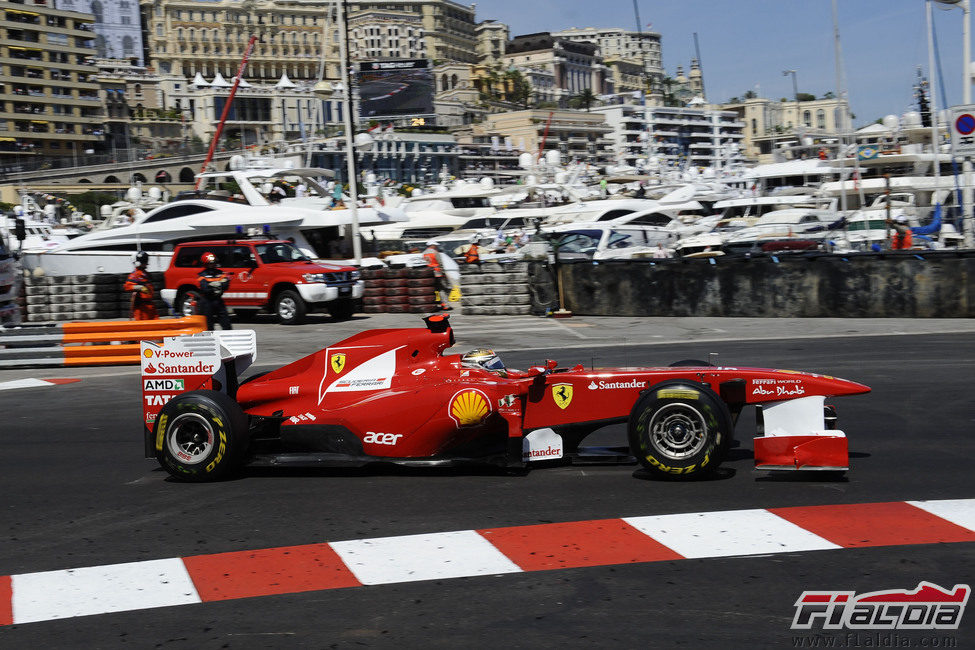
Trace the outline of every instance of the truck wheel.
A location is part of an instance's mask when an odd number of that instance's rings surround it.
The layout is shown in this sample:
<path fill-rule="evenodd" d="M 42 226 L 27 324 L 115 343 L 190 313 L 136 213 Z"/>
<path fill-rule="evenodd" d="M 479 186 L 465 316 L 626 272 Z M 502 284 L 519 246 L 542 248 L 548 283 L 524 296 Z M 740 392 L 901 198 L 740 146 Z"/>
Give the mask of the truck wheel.
<path fill-rule="evenodd" d="M 274 311 L 278 317 L 280 323 L 287 325 L 299 324 L 304 321 L 307 310 L 307 306 L 300 296 L 295 291 L 289 290 L 284 290 L 277 294 L 274 303 Z"/>
<path fill-rule="evenodd" d="M 169 401 L 161 410 L 154 427 L 156 457 L 161 466 L 174 477 L 181 480 L 198 482 L 219 480 L 238 467 L 246 449 L 248 422 L 247 416 L 236 402 L 225 394 L 208 390 L 199 390 L 180 394 Z"/>
<path fill-rule="evenodd" d="M 192 290 L 180 291 L 174 303 L 174 311 L 179 316 L 190 316 L 200 313 L 198 308 L 201 298 L 199 292 Z"/>
<path fill-rule="evenodd" d="M 351 319 L 355 311 L 355 301 L 352 299 L 338 299 L 327 303 L 327 308 L 331 316 L 336 320 L 347 320 Z"/>
<path fill-rule="evenodd" d="M 643 393 L 632 409 L 628 424 L 628 437 L 631 452 L 646 469 L 656 475 L 682 479 L 696 478 L 716 469 L 722 461 L 727 445 L 722 443 L 732 435 L 731 418 L 726 406 L 714 392 L 702 385 L 680 380 L 674 380 L 660 383 Z"/>

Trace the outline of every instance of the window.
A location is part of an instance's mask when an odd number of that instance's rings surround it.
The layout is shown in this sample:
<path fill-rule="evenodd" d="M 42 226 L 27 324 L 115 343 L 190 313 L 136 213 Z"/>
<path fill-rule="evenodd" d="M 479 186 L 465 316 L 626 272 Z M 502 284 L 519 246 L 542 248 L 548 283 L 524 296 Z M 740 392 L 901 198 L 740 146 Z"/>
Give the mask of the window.
<path fill-rule="evenodd" d="M 822 129 L 826 129 L 826 123 L 825 112 L 823 109 L 819 109 L 816 114 L 817 128 Z"/>
<path fill-rule="evenodd" d="M 812 126 L 811 110 L 804 110 L 803 113 L 803 124 L 808 127 Z"/>
<path fill-rule="evenodd" d="M 191 204 L 177 204 L 164 207 L 154 214 L 146 219 L 143 223 L 156 222 L 196 214 L 213 210 L 209 207 Z"/>

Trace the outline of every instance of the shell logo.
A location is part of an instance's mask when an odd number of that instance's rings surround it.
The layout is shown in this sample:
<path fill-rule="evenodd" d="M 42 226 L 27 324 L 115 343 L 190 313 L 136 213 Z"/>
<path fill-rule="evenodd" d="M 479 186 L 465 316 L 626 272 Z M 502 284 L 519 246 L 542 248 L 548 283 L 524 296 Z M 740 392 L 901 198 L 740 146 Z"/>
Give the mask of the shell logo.
<path fill-rule="evenodd" d="M 448 413 L 458 426 L 472 426 L 481 423 L 491 412 L 490 400 L 482 391 L 474 389 L 465 389 L 456 393 L 449 402 Z"/>
<path fill-rule="evenodd" d="M 143 355 L 147 358 L 151 358 L 153 355 L 152 349 L 148 348 L 144 351 Z"/>

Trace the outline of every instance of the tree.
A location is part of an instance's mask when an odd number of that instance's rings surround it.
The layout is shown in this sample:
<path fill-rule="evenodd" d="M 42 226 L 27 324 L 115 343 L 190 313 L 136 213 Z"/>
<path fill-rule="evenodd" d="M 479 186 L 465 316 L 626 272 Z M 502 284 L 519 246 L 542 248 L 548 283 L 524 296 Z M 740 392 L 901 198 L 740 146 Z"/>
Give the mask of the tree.
<path fill-rule="evenodd" d="M 823 94 L 822 99 L 835 99 L 835 95 L 832 91 L 828 91 Z"/>
<path fill-rule="evenodd" d="M 815 95 L 807 93 L 803 93 L 799 92 L 796 96 L 797 101 L 803 102 L 808 101 L 813 101 L 816 99 Z"/>
<path fill-rule="evenodd" d="M 592 104 L 596 102 L 597 98 L 590 88 L 585 88 L 578 94 L 571 98 L 570 103 L 573 107 L 580 108 L 585 108 L 588 113 Z"/>
<path fill-rule="evenodd" d="M 740 101 L 739 97 L 735 96 L 730 98 L 727 103 L 733 104 L 741 102 Z"/>
<path fill-rule="evenodd" d="M 755 91 L 751 90 L 747 90 L 743 96 L 745 100 L 755 98 L 757 97 L 757 93 Z"/>
<path fill-rule="evenodd" d="M 531 97 L 531 84 L 519 70 L 512 68 L 505 72 L 504 77 L 506 89 L 506 100 L 528 109 Z"/>

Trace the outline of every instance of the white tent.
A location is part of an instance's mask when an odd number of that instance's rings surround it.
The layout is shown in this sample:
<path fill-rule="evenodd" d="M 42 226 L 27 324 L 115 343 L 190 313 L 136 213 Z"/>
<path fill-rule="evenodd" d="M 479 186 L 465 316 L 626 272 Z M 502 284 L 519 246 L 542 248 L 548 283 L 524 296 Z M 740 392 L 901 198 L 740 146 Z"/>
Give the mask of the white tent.
<path fill-rule="evenodd" d="M 209 84 L 213 87 L 229 88 L 231 85 L 222 75 L 219 71 L 214 78 Z"/>
<path fill-rule="evenodd" d="M 298 87 L 288 77 L 287 73 L 283 72 L 281 77 L 274 87 L 278 89 L 292 89 Z"/>
<path fill-rule="evenodd" d="M 248 88 L 253 86 L 243 78 L 241 78 L 238 87 L 244 88 Z M 237 79 L 236 75 L 232 80 L 233 81 Z"/>
<path fill-rule="evenodd" d="M 197 71 L 196 75 L 191 83 L 192 86 L 199 87 L 208 87 L 210 84 L 203 78 L 201 73 Z"/>

